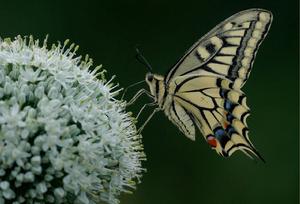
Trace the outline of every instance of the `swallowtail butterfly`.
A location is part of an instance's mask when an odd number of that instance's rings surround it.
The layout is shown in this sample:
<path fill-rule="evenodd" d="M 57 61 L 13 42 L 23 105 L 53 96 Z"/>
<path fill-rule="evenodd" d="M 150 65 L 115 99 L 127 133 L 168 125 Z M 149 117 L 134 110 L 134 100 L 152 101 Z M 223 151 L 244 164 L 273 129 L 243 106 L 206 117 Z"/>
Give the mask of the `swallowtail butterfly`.
<path fill-rule="evenodd" d="M 147 74 L 145 79 L 151 91 L 142 90 L 131 100 L 130 104 L 138 98 L 142 93 L 146 93 L 154 99 L 154 105 L 158 106 L 145 123 L 146 124 L 157 110 L 163 110 L 165 114 L 180 130 L 184 135 L 192 140 L 195 140 L 195 129 L 198 128 L 209 145 L 219 154 L 225 157 L 232 155 L 236 150 L 240 150 L 250 156 L 249 152 L 262 159 L 262 158 L 249 139 L 246 119 L 249 115 L 249 108 L 246 103 L 246 97 L 241 89 L 248 78 L 258 49 L 263 40 L 266 36 L 270 27 L 272 20 L 272 16 L 271 12 L 261 9 L 249 9 L 238 13 L 230 17 L 218 25 L 194 44 L 184 55 L 168 72 L 165 76 L 158 75 L 151 72 Z"/>

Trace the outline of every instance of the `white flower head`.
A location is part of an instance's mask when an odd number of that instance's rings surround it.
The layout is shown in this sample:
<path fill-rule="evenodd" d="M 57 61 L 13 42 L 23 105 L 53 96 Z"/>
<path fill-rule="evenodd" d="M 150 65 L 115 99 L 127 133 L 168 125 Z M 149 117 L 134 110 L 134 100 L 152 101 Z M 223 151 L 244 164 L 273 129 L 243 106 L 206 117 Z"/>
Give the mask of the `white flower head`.
<path fill-rule="evenodd" d="M 73 44 L 68 48 L 66 48 L 67 43 L 54 45 L 48 50 L 46 39 L 41 47 L 32 37 L 26 38 L 18 37 L 12 41 L 8 39 L 0 40 L 0 198 L 0 203 L 67 203 L 90 204 L 99 203 L 101 200 L 111 204 L 119 203 L 118 196 L 121 192 L 128 192 L 135 187 L 135 180 L 139 180 L 142 172 L 141 161 L 145 159 L 140 136 L 137 132 L 133 120 L 125 110 L 125 103 L 114 99 L 118 92 L 111 81 L 105 81 L 104 70 L 99 71 L 101 67 L 96 67 L 91 71 L 92 62 L 87 56 L 84 61 L 74 55 L 77 49 Z"/>

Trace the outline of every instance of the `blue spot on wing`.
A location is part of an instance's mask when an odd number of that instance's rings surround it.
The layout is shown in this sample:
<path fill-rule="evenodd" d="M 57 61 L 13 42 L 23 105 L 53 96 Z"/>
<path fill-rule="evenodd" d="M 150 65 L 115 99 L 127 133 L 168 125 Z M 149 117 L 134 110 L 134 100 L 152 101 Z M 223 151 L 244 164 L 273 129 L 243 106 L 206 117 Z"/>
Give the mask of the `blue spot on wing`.
<path fill-rule="evenodd" d="M 223 99 L 225 96 L 225 90 L 224 89 L 220 89 L 220 95 Z"/>
<path fill-rule="evenodd" d="M 228 90 L 224 89 L 220 89 L 220 96 L 223 98 L 227 98 L 227 96 Z"/>
<path fill-rule="evenodd" d="M 231 123 L 234 118 L 234 116 L 233 115 L 228 113 L 226 117 L 227 121 Z"/>
<path fill-rule="evenodd" d="M 232 112 L 232 111 L 235 106 L 235 104 L 234 104 L 230 101 L 229 100 L 225 100 L 225 102 L 224 106 L 225 110 L 230 111 L 228 112 Z"/>
<path fill-rule="evenodd" d="M 228 110 L 230 109 L 232 105 L 230 101 L 226 100 L 225 103 L 225 109 Z"/>
<path fill-rule="evenodd" d="M 226 130 L 226 131 L 230 137 L 235 131 L 235 129 L 230 125 L 229 125 Z"/>
<path fill-rule="evenodd" d="M 219 127 L 220 128 L 216 128 L 214 132 L 215 137 L 219 140 L 224 136 L 226 135 L 226 132 L 223 130 L 225 129 L 223 129 Z"/>
<path fill-rule="evenodd" d="M 221 127 L 218 127 L 214 129 L 214 134 L 216 139 L 217 138 L 220 143 L 222 148 L 224 148 L 226 144 L 230 139 L 227 134 L 225 130 Z"/>

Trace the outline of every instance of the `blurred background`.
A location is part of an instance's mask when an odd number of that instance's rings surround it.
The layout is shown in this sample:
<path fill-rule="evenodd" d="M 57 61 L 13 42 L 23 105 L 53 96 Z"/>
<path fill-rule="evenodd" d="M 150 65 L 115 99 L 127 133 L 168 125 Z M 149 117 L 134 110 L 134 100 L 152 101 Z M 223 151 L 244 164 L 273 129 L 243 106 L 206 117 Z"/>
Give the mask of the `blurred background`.
<path fill-rule="evenodd" d="M 172 66 L 195 41 L 224 19 L 239 11 L 250 8 L 264 8 L 273 12 L 274 20 L 270 32 L 260 48 L 249 80 L 243 89 L 247 94 L 252 113 L 248 120 L 251 140 L 266 160 L 266 164 L 253 161 L 240 152 L 227 159 L 221 157 L 211 150 L 200 134 L 194 143 L 182 135 L 176 127 L 161 113 L 156 114 L 143 132 L 143 139 L 147 160 L 144 165 L 147 170 L 133 195 L 122 195 L 120 204 L 196 204 L 200 203 L 219 204 L 241 204 L 280 203 L 295 204 L 299 202 L 299 126 L 299 94 L 298 49 L 299 41 L 298 0 L 285 1 L 263 0 L 240 1 L 236 0 L 161 1 L 157 0 L 97 1 L 38 1 L 28 0 L 26 1 L 0 1 L 0 36 L 4 38 L 31 34 L 41 39 L 50 33 L 49 42 L 63 41 L 69 39 L 80 46 L 79 54 L 88 54 L 93 58 L 96 65 L 101 64 L 108 70 L 109 76 L 117 75 L 116 81 L 123 87 L 144 79 L 146 68 L 135 60 L 135 46 L 139 44 L 141 50 L 153 67 L 156 73 L 163 74 Z M 128 109 L 136 113 L 143 104 L 150 100 L 145 97 Z M 144 84 L 129 91 L 126 98 L 131 98 L 138 89 L 147 86 Z M 151 111 L 149 108 L 142 116 L 140 123 L 147 118 Z"/>

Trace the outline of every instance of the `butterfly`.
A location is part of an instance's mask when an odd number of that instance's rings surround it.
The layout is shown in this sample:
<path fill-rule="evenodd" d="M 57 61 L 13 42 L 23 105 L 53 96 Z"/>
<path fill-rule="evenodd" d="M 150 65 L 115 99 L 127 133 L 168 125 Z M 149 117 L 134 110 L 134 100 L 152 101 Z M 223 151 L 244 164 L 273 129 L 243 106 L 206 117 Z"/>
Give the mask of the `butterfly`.
<path fill-rule="evenodd" d="M 248 136 L 249 131 L 246 120 L 250 113 L 249 107 L 247 106 L 245 93 L 241 89 L 249 77 L 258 48 L 268 33 L 272 20 L 272 12 L 261 9 L 249 9 L 235 14 L 219 24 L 208 33 L 198 40 L 168 72 L 165 76 L 160 75 L 150 72 L 146 74 L 145 80 L 149 87 L 150 92 L 144 89 L 140 90 L 132 99 L 128 104 L 131 104 L 140 96 L 145 93 L 149 95 L 155 101 L 149 105 L 156 105 L 157 107 L 143 125 L 141 129 L 146 125 L 155 112 L 162 110 L 165 114 L 179 129 L 185 136 L 194 141 L 195 137 L 196 128 L 198 128 L 211 148 L 216 150 L 219 155 L 227 157 L 233 154 L 236 150 L 240 150 L 252 158 L 251 153 L 264 161 L 264 160 L 251 142 Z M 146 104 L 143 108 L 150 104 Z"/>

